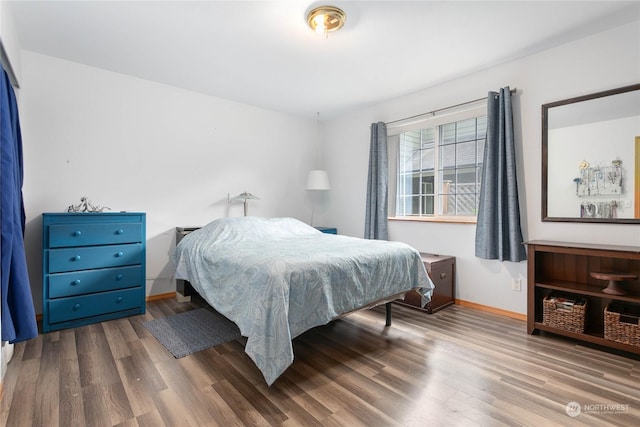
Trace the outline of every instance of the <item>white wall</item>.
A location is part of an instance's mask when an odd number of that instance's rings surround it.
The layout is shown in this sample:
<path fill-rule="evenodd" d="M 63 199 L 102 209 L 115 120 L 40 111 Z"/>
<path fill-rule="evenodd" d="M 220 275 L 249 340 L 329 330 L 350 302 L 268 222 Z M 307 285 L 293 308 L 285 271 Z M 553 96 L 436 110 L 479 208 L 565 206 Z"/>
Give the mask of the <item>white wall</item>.
<path fill-rule="evenodd" d="M 313 167 L 317 132 L 315 121 L 285 115 L 30 52 L 22 51 L 22 84 L 23 107 L 21 111 L 25 172 L 24 193 L 27 216 L 26 245 L 36 312 L 41 313 L 41 213 L 46 212 L 62 212 L 86 195 L 93 203 L 115 210 L 142 211 L 147 212 L 147 295 L 175 292 L 171 257 L 174 247 L 175 226 L 201 226 L 216 218 L 243 215 L 242 203 L 228 206 L 227 194 L 236 195 L 247 190 L 261 199 L 250 201 L 249 214 L 260 216 L 290 216 L 309 221 L 310 205 L 304 188 L 308 170 Z"/>
<path fill-rule="evenodd" d="M 540 53 L 498 66 L 403 97 L 374 105 L 325 123 L 325 156 L 332 181 L 341 184 L 332 186 L 329 209 L 322 219 L 326 225 L 337 226 L 341 234 L 363 236 L 369 142 L 369 127 L 372 122 L 387 122 L 486 96 L 487 92 L 509 85 L 518 89 L 514 102 L 520 199 L 524 240 L 541 239 L 640 246 L 640 225 L 547 223 L 541 221 L 541 104 L 640 82 L 640 22 L 635 22 Z M 405 241 L 421 251 L 452 255 L 457 257 L 457 283 L 456 298 L 519 313 L 526 313 L 526 262 L 515 263 L 481 260 L 474 256 L 475 225 L 434 223 L 392 222 L 389 227 L 391 239 Z M 512 280 L 522 278 L 522 292 L 511 291 Z"/>
<path fill-rule="evenodd" d="M 13 13 L 8 2 L 0 1 L 0 41 L 10 62 L 10 66 L 18 80 L 21 73 L 21 61 L 20 54 L 21 48 L 14 22 Z"/>

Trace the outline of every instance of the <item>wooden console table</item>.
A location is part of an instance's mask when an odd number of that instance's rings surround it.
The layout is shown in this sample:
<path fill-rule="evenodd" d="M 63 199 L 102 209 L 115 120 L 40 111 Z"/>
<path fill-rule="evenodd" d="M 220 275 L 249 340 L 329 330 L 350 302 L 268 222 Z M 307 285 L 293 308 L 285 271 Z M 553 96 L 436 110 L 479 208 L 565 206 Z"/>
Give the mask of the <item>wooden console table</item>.
<path fill-rule="evenodd" d="M 531 334 L 541 330 L 632 353 L 640 354 L 640 347 L 616 342 L 604 338 L 604 310 L 609 303 L 615 302 L 640 307 L 640 284 L 636 278 L 640 273 L 640 247 L 574 243 L 551 241 L 530 241 L 526 243 L 528 250 L 527 286 L 528 290 L 527 315 L 527 330 Z M 551 293 L 568 294 L 586 298 L 588 302 L 585 315 L 585 333 L 576 333 L 553 327 L 543 323 L 543 299 Z M 621 295 L 602 292 L 607 286 L 601 277 L 613 277 L 619 280 L 625 280 L 625 293 Z M 610 272 L 609 276 L 603 276 L 602 272 Z"/>

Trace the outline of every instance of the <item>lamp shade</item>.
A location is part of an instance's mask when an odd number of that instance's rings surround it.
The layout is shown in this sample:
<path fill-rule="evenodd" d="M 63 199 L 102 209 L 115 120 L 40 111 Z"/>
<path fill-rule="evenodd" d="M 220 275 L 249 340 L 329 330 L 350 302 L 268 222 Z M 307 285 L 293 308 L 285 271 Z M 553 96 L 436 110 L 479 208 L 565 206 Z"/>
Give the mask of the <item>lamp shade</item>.
<path fill-rule="evenodd" d="M 260 199 L 256 196 L 255 196 L 252 194 L 245 191 L 245 192 L 242 193 L 236 196 L 232 199 L 230 200 L 238 200 L 257 199 L 259 200 Z"/>
<path fill-rule="evenodd" d="M 329 190 L 330 186 L 329 179 L 327 171 L 323 170 L 311 170 L 308 175 L 307 182 L 306 190 Z"/>

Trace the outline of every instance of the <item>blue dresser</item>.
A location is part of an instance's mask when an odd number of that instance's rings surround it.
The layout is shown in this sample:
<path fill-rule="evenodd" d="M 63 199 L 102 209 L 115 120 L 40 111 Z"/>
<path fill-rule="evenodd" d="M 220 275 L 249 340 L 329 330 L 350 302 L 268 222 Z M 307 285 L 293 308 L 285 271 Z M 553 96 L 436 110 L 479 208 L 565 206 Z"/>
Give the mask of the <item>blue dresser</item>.
<path fill-rule="evenodd" d="M 146 249 L 146 213 L 43 213 L 43 333 L 144 313 L 145 309 Z"/>

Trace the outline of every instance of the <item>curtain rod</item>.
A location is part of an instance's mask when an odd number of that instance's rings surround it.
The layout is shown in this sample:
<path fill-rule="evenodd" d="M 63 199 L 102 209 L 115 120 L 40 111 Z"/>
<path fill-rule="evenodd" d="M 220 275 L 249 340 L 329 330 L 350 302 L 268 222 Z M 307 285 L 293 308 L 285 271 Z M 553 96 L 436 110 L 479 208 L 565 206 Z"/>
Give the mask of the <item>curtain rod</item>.
<path fill-rule="evenodd" d="M 427 115 L 434 115 L 437 113 L 451 109 L 478 102 L 487 99 L 487 97 L 482 97 L 484 98 L 479 98 L 474 100 L 468 101 L 442 108 L 437 109 L 427 112 L 418 114 L 400 119 L 395 120 L 384 123 L 388 125 L 416 118 Z M 518 88 L 510 89 L 510 93 L 515 94 Z"/>

